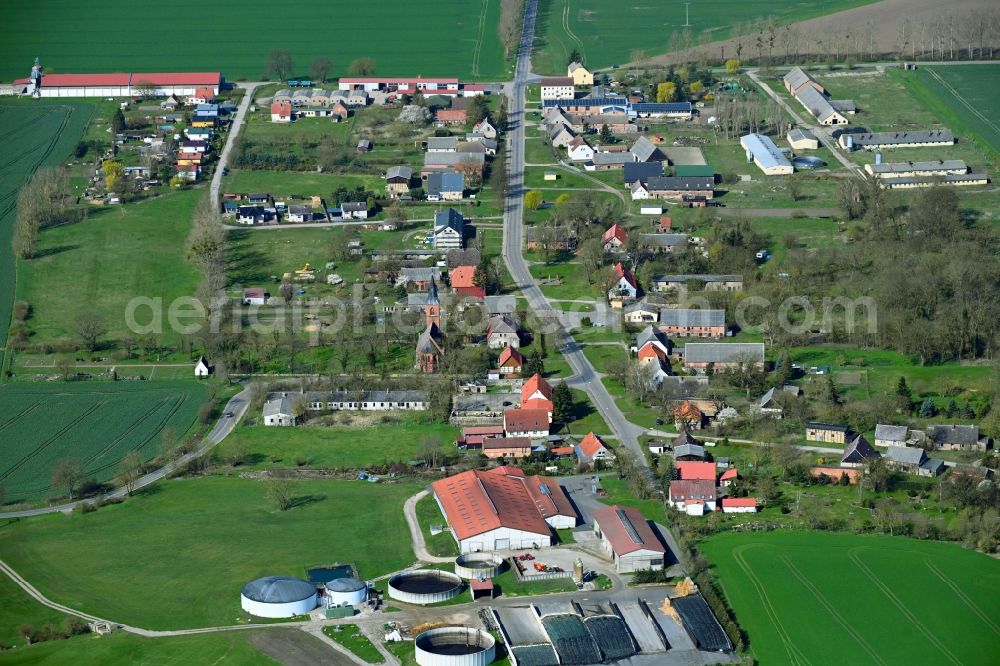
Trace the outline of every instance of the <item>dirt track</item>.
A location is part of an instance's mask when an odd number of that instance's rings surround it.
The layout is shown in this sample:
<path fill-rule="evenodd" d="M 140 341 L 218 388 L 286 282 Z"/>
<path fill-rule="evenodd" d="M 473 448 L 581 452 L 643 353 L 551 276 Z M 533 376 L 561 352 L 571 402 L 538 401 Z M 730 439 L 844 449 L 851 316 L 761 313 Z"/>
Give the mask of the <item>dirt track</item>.
<path fill-rule="evenodd" d="M 854 28 L 864 29 L 866 43 L 870 24 L 876 53 L 887 53 L 895 50 L 899 40 L 899 23 L 904 18 L 908 18 L 912 28 L 916 29 L 921 23 L 947 15 L 962 15 L 974 9 L 981 10 L 996 7 L 996 0 L 950 0 L 947 4 L 938 0 L 884 0 L 872 4 L 792 24 L 795 29 L 805 38 L 802 42 L 810 44 L 812 53 L 835 53 L 836 46 L 832 37 L 840 35 Z M 735 57 L 736 40 L 728 39 L 709 43 L 690 49 L 689 53 L 703 52 L 709 54 L 710 58 Z M 650 59 L 654 63 L 670 63 L 677 54 L 668 54 Z"/>
<path fill-rule="evenodd" d="M 274 629 L 253 633 L 248 641 L 264 653 L 285 666 L 313 666 L 317 664 L 327 664 L 331 666 L 357 666 L 352 660 L 328 647 L 316 638 L 298 629 Z"/>

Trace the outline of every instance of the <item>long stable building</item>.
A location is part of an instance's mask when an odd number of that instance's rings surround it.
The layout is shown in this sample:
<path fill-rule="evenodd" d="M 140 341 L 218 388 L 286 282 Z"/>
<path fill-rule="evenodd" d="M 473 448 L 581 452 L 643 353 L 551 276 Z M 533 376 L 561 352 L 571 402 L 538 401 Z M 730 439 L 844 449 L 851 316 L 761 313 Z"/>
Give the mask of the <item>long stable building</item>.
<path fill-rule="evenodd" d="M 190 96 L 200 89 L 210 88 L 214 94 L 218 94 L 223 82 L 221 72 L 202 72 L 198 73 L 116 73 L 94 74 L 42 74 L 40 84 L 37 88 L 31 78 L 18 79 L 13 82 L 16 94 L 44 97 L 129 97 L 149 94 L 150 90 L 156 96 Z"/>
<path fill-rule="evenodd" d="M 557 480 L 542 476 L 526 476 L 520 468 L 507 466 L 485 471 L 470 470 L 432 483 L 433 494 L 462 553 L 511 549 L 547 547 L 552 544 L 552 530 L 572 528 L 576 525 L 576 513 L 565 492 Z"/>

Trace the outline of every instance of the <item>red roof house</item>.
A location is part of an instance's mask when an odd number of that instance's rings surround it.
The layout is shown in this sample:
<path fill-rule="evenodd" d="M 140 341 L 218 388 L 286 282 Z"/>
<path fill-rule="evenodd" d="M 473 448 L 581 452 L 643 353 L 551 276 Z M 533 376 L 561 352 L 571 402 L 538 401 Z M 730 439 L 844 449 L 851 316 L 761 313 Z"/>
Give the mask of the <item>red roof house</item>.
<path fill-rule="evenodd" d="M 721 476 L 719 480 L 721 486 L 725 487 L 729 487 L 732 483 L 738 479 L 738 471 L 736 468 L 732 468 L 725 471 Z"/>
<path fill-rule="evenodd" d="M 477 287 L 474 283 L 475 266 L 463 265 L 452 269 L 449 274 L 451 285 L 457 296 L 464 297 L 485 298 L 485 290 L 480 287 Z"/>
<path fill-rule="evenodd" d="M 502 351 L 499 358 L 498 365 L 501 376 L 509 378 L 513 378 L 520 377 L 521 371 L 525 360 L 522 354 L 516 349 L 508 345 Z"/>
<path fill-rule="evenodd" d="M 549 432 L 551 413 L 543 409 L 509 409 L 504 412 L 504 431 L 508 437 L 533 437 L 537 438 L 547 436 Z"/>
<path fill-rule="evenodd" d="M 715 482 L 716 478 L 716 464 L 713 462 L 679 461 L 675 465 L 681 480 L 705 480 Z"/>
<path fill-rule="evenodd" d="M 552 390 L 551 386 L 541 375 L 536 373 L 522 385 L 521 394 L 521 409 L 539 409 L 547 411 L 550 421 L 553 411 L 552 394 Z"/>
<path fill-rule="evenodd" d="M 576 448 L 576 452 L 578 459 L 582 462 L 592 462 L 596 460 L 605 460 L 613 457 L 611 451 L 595 433 L 589 432 L 580 442 Z"/>
<path fill-rule="evenodd" d="M 740 498 L 724 497 L 721 501 L 723 513 L 757 512 L 757 502 L 756 498 L 749 497 L 745 498 Z"/>
<path fill-rule="evenodd" d="M 502 437 L 504 433 L 503 426 L 498 424 L 489 426 L 468 426 L 463 428 L 460 443 L 469 448 L 477 449 L 482 448 L 485 438 Z"/>
<path fill-rule="evenodd" d="M 467 121 L 467 111 L 464 109 L 439 109 L 436 113 L 435 118 L 437 123 L 447 125 L 464 125 Z"/>
<path fill-rule="evenodd" d="M 292 106 L 289 102 L 281 103 L 276 102 L 271 104 L 270 112 L 272 122 L 291 122 L 292 118 Z"/>
<path fill-rule="evenodd" d="M 605 250 L 613 252 L 623 249 L 628 239 L 628 234 L 625 228 L 616 223 L 605 231 L 602 238 L 602 245 Z"/>

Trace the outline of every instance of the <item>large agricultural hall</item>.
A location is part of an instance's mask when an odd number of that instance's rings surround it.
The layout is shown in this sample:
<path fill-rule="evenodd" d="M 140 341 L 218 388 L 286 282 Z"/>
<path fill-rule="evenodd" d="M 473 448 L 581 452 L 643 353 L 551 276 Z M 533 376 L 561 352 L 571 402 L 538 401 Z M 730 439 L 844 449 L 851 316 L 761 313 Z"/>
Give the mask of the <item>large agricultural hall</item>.
<path fill-rule="evenodd" d="M 197 89 L 211 88 L 214 94 L 218 94 L 223 81 L 221 72 L 202 72 L 198 73 L 156 73 L 42 74 L 38 86 L 31 77 L 13 81 L 14 94 L 42 97 L 132 97 L 144 95 L 164 96 L 175 95 L 179 97 L 194 95 Z"/>
<path fill-rule="evenodd" d="M 526 476 L 521 468 L 505 466 L 484 472 L 473 470 L 463 472 L 434 482 L 432 486 L 434 496 L 462 553 L 511 549 L 548 547 L 552 545 L 552 530 L 576 527 L 577 517 L 572 504 L 557 480 L 538 475 Z"/>

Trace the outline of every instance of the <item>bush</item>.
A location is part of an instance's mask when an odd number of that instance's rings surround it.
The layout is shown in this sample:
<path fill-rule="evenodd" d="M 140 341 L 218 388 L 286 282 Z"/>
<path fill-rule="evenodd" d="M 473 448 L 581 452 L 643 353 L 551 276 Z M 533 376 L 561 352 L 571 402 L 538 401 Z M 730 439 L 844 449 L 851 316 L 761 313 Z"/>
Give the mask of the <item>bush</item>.
<path fill-rule="evenodd" d="M 588 316 L 584 316 L 586 317 L 582 317 L 580 323 L 583 328 L 590 328 L 593 324 L 592 319 Z"/>

